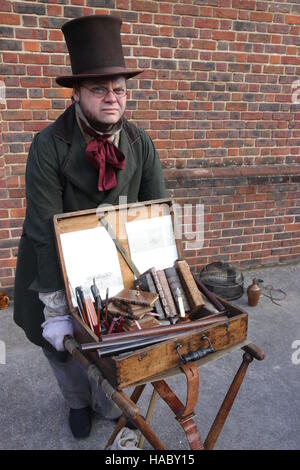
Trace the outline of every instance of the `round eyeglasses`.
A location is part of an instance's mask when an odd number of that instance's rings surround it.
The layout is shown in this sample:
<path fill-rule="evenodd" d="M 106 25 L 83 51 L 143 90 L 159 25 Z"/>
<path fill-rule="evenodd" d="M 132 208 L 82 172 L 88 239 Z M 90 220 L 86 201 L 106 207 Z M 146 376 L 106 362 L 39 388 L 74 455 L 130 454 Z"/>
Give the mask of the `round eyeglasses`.
<path fill-rule="evenodd" d="M 86 89 L 99 98 L 103 98 L 107 96 L 110 92 L 112 92 L 116 98 L 121 98 L 125 96 L 127 92 L 126 88 L 122 87 L 117 87 L 111 90 L 104 87 L 99 87 L 89 88 L 82 85 L 81 86 L 81 87 Z"/>

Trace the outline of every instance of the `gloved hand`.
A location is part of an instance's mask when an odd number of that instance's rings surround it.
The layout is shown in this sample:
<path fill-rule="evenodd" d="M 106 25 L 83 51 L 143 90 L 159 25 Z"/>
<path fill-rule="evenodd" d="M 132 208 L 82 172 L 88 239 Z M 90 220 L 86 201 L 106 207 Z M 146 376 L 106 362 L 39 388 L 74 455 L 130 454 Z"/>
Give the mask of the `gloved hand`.
<path fill-rule="evenodd" d="M 43 293 L 39 292 L 39 298 L 45 305 L 44 311 L 45 321 L 42 325 L 43 331 L 42 336 L 58 351 L 64 351 L 65 349 L 63 343 L 64 336 L 68 335 L 73 336 L 73 330 L 72 317 L 70 316 L 64 289 L 58 291 Z"/>
<path fill-rule="evenodd" d="M 42 336 L 58 351 L 64 351 L 65 349 L 63 344 L 63 340 L 66 335 L 73 336 L 74 330 L 73 331 L 72 317 L 69 315 L 58 315 L 60 316 L 50 317 L 41 325 L 43 329 Z"/>

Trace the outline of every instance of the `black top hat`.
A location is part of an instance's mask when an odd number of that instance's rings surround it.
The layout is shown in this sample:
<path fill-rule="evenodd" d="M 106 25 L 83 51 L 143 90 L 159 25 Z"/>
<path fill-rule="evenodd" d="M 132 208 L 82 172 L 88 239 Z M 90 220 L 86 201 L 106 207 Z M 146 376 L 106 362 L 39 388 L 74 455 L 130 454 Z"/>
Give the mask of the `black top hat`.
<path fill-rule="evenodd" d="M 86 78 L 95 78 L 108 77 L 120 75 L 130 78 L 142 72 L 142 70 L 128 70 L 125 65 L 122 47 L 120 31 L 122 22 L 120 18 L 114 16 L 102 15 L 94 15 L 92 16 L 86 16 L 74 19 L 65 23 L 62 27 L 70 57 L 72 70 L 72 75 L 56 77 L 56 81 L 59 85 L 67 87 L 73 87 L 74 83 Z"/>

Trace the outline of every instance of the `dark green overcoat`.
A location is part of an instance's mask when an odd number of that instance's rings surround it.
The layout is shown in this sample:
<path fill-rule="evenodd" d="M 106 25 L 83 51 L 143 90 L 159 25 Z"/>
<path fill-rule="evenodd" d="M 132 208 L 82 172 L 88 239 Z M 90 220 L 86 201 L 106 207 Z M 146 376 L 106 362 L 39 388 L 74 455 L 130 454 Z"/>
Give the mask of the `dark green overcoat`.
<path fill-rule="evenodd" d="M 145 132 L 124 119 L 120 136 L 119 147 L 126 157 L 125 168 L 117 173 L 117 186 L 109 191 L 97 192 L 98 172 L 92 168 L 85 155 L 86 143 L 76 121 L 74 105 L 71 105 L 57 120 L 35 136 L 31 145 L 28 157 L 26 172 L 26 187 L 27 209 L 19 248 L 15 282 L 14 311 L 14 320 L 25 332 L 29 340 L 37 345 L 53 349 L 42 336 L 41 324 L 44 320 L 43 305 L 38 296 L 38 292 L 50 292 L 64 288 L 54 240 L 53 217 L 56 214 L 94 208 L 101 204 L 119 204 L 119 196 L 126 196 L 128 203 L 165 197 L 165 190 L 160 161 L 151 139 Z"/>

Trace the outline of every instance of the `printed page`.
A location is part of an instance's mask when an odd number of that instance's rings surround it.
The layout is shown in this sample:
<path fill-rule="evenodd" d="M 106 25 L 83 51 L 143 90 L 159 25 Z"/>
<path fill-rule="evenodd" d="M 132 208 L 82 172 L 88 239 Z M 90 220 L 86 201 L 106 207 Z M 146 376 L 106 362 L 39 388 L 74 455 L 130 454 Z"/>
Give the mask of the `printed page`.
<path fill-rule="evenodd" d="M 104 227 L 98 227 L 96 228 L 61 234 L 61 241 L 67 274 L 70 287 L 73 305 L 77 306 L 75 294 L 75 288 L 79 286 L 83 288 L 86 297 L 90 296 L 92 298 L 90 287 L 93 283 L 94 277 L 102 298 L 105 299 L 106 289 L 109 288 L 109 298 L 121 291 L 124 287 L 118 256 L 116 246 Z"/>
<path fill-rule="evenodd" d="M 157 217 L 129 222 L 126 223 L 126 229 L 131 257 L 141 274 L 153 266 L 158 270 L 164 269 L 173 266 L 178 257 L 171 215 L 166 216 Z"/>

